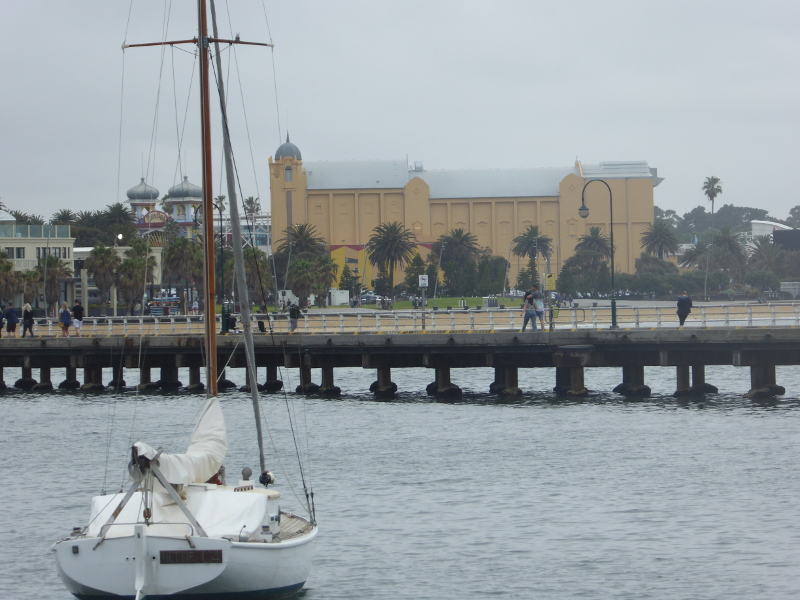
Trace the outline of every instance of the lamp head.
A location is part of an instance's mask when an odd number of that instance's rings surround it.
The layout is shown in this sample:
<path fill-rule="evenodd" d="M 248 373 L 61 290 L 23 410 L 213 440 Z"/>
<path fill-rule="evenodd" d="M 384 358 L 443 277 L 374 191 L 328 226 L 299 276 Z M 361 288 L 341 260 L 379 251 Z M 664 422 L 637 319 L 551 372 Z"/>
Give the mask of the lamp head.
<path fill-rule="evenodd" d="M 579 216 L 584 219 L 588 217 L 589 215 L 589 211 L 588 206 L 587 208 L 584 202 L 578 210 Z"/>

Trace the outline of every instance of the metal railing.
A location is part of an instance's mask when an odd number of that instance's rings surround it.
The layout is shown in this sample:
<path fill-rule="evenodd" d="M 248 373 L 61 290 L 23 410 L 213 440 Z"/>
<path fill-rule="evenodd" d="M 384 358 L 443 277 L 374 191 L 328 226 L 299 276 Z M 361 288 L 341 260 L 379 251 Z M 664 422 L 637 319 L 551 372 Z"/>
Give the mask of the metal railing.
<path fill-rule="evenodd" d="M 297 333 L 382 333 L 454 331 L 520 331 L 524 317 L 520 309 L 493 309 L 367 311 L 348 311 L 322 310 L 303 314 L 298 321 Z M 686 328 L 699 327 L 797 326 L 800 322 L 800 303 L 779 303 L 775 304 L 728 304 L 695 306 L 685 324 Z M 90 317 L 83 320 L 82 335 L 89 336 L 188 335 L 202 335 L 204 316 L 179 315 L 164 317 L 145 316 L 119 317 Z M 556 330 L 603 329 L 611 326 L 611 307 L 549 308 L 545 318 L 547 328 L 551 326 Z M 663 306 L 617 306 L 619 328 L 679 328 L 678 319 L 674 308 Z M 258 321 L 262 321 L 266 333 L 289 333 L 289 321 L 286 314 L 271 313 L 252 316 L 254 331 L 259 334 Z M 57 319 L 37 319 L 34 331 L 36 336 L 61 337 L 61 326 Z M 69 334 L 75 336 L 75 330 L 70 326 Z M 235 329 L 228 335 L 236 335 Z"/>

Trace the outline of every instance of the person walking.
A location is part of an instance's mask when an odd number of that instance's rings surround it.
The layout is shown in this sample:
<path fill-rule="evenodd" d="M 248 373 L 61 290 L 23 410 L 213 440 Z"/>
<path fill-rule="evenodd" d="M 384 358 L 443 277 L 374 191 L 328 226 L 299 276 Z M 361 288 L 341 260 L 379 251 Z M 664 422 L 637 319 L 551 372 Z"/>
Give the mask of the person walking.
<path fill-rule="evenodd" d="M 22 338 L 26 338 L 26 332 L 29 332 L 31 337 L 34 335 L 33 330 L 34 319 L 32 310 L 30 304 L 26 303 L 23 307 L 22 319 L 23 327 Z"/>
<path fill-rule="evenodd" d="M 686 291 L 682 291 L 680 296 L 677 302 L 677 313 L 679 320 L 679 325 L 683 326 L 686 319 L 691 311 L 692 304 L 692 300 L 688 295 Z"/>
<path fill-rule="evenodd" d="M 66 301 L 63 301 L 59 317 L 59 320 L 62 327 L 62 337 L 68 337 L 68 331 L 71 324 L 71 317 L 70 313 L 69 308 Z"/>
<path fill-rule="evenodd" d="M 540 303 L 543 298 L 536 285 L 532 285 L 530 291 L 526 293 L 524 298 L 523 311 L 524 317 L 522 331 L 523 333 L 526 329 L 527 325 L 529 321 L 532 321 L 532 330 L 535 332 L 537 328 L 536 322 L 538 317 L 537 310 L 537 299 Z M 542 328 L 544 328 L 543 321 L 542 323 Z"/>
<path fill-rule="evenodd" d="M 6 323 L 7 337 L 16 337 L 16 330 L 19 319 L 18 314 L 11 301 L 9 301 L 3 316 Z"/>
<path fill-rule="evenodd" d="M 76 337 L 81 337 L 81 332 L 82 322 L 84 318 L 84 308 L 81 304 L 76 298 L 72 313 L 73 321 L 73 325 L 75 329 L 76 333 Z"/>
<path fill-rule="evenodd" d="M 288 313 L 289 321 L 289 331 L 292 332 L 296 330 L 300 316 L 300 310 L 297 304 L 291 303 L 289 307 Z"/>

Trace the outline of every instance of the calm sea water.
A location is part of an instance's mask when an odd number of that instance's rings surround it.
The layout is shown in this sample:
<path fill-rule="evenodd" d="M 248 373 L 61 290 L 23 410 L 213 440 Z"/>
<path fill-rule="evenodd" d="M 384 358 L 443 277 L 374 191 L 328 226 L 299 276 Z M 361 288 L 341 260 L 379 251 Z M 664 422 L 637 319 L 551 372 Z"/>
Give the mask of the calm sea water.
<path fill-rule="evenodd" d="M 755 403 L 742 397 L 749 387 L 749 370 L 709 366 L 706 380 L 720 387 L 720 395 L 685 402 L 673 399 L 675 369 L 646 369 L 654 397 L 633 403 L 611 393 L 598 393 L 583 401 L 558 400 L 550 394 L 554 376 L 551 370 L 520 371 L 521 399 L 505 403 L 487 394 L 492 370 L 454 370 L 451 377 L 467 392 L 459 404 L 436 403 L 423 394 L 433 374 L 421 368 L 392 373 L 402 392 L 394 402 L 376 402 L 365 392 L 375 373 L 356 369 L 336 370 L 343 397 L 333 400 L 270 396 L 261 404 L 269 421 L 268 460 L 288 509 L 301 510 L 293 492 L 300 492 L 287 415 L 292 413 L 306 464 L 306 476 L 314 488 L 320 532 L 316 561 L 304 595 L 305 600 L 468 598 L 790 599 L 800 595 L 800 373 L 797 368 L 778 368 L 778 383 L 788 388 L 784 399 Z M 178 451 L 184 448 L 201 396 L 173 395 L 30 393 L 9 392 L 1 397 L 2 502 L 5 533 L 0 549 L 0 597 L 19 599 L 70 599 L 58 580 L 48 546 L 87 519 L 90 495 L 122 485 L 129 441 L 140 439 Z M 258 467 L 249 395 L 233 391 L 223 396 L 232 449 L 226 464 L 231 480 L 243 466 Z M 587 388 L 607 391 L 619 382 L 619 369 L 587 369 Z M 14 371 L 6 369 L 6 381 L 13 381 Z M 296 374 L 289 373 L 290 387 L 296 385 Z"/>

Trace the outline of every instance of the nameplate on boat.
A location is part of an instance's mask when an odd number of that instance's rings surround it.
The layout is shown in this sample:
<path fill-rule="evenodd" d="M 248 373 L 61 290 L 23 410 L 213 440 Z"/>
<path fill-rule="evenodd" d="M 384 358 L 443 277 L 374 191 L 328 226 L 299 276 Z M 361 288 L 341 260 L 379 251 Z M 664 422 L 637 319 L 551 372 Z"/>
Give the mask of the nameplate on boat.
<path fill-rule="evenodd" d="M 188 550 L 160 551 L 160 564 L 203 564 L 222 563 L 222 549 L 216 549 L 214 550 Z"/>

